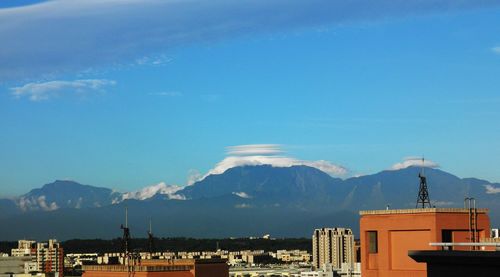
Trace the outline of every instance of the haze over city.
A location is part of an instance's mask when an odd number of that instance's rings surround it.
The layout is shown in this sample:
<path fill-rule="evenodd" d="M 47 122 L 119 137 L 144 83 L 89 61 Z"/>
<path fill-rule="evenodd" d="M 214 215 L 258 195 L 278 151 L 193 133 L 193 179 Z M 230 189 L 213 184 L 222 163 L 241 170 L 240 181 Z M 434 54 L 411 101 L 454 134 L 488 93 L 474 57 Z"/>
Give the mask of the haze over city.
<path fill-rule="evenodd" d="M 499 183 L 500 130 L 498 126 L 500 42 L 498 35 L 498 1 L 362 1 L 317 1 L 145 1 L 1 1 L 0 6 L 0 153 L 0 195 L 6 197 L 18 195 L 57 179 L 65 179 L 127 191 L 159 183 L 185 185 L 215 170 L 221 163 L 248 161 L 247 155 L 233 155 L 229 147 L 244 145 L 270 145 L 280 152 L 263 154 L 286 158 L 285 163 L 308 164 L 321 161 L 333 176 L 346 177 L 375 173 L 392 167 L 410 156 L 424 156 L 445 170 L 462 177 L 476 177 Z"/>

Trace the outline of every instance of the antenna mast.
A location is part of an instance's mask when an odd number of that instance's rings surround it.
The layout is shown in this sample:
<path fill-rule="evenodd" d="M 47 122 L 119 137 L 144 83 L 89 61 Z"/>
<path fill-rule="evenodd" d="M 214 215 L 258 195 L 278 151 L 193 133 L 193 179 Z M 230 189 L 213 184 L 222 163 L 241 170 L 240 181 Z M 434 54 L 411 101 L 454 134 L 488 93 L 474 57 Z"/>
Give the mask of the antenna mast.
<path fill-rule="evenodd" d="M 122 224 L 120 228 L 123 230 L 123 244 L 124 256 L 125 258 L 128 257 L 129 252 L 130 238 L 130 230 L 128 226 L 128 207 L 125 207 L 125 226 Z"/>
<path fill-rule="evenodd" d="M 149 253 L 152 255 L 154 251 L 154 237 L 152 231 L 152 221 L 150 217 L 149 224 L 148 238 L 149 244 Z"/>
<path fill-rule="evenodd" d="M 424 173 L 425 161 L 424 157 L 422 157 L 422 164 L 421 171 L 418 176 L 420 180 L 419 191 L 418 197 L 417 199 L 416 208 L 420 208 L 418 207 L 425 208 L 427 204 L 430 209 L 432 207 L 430 201 L 429 194 L 427 186 L 427 181 Z"/>

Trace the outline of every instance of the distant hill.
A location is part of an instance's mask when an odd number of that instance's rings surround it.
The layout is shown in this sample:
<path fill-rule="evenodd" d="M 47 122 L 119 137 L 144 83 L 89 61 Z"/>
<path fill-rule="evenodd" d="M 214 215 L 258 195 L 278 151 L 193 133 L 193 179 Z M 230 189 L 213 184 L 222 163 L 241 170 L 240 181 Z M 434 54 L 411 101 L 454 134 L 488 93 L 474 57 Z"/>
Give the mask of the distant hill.
<path fill-rule="evenodd" d="M 158 185 L 133 193 L 121 194 L 108 189 L 83 185 L 68 181 L 57 181 L 34 190 L 14 200 L 0 199 L 0 224 L 9 228 L 0 228 L 0 238 L 14 240 L 24 236 L 42 239 L 53 237 L 61 239 L 78 238 L 112 238 L 120 235 L 119 225 L 124 221 L 124 208 L 128 207 L 133 237 L 145 237 L 149 218 L 153 219 L 154 232 L 159 236 L 214 237 L 231 237 L 260 236 L 268 232 L 276 237 L 309 237 L 313 229 L 326 226 L 349 226 L 357 233 L 359 220 L 358 211 L 365 209 L 385 209 L 388 204 L 392 208 L 414 208 L 416 202 L 420 168 L 411 167 L 398 170 L 383 171 L 379 173 L 342 180 L 331 176 L 315 168 L 304 166 L 295 166 L 283 168 L 268 166 L 245 166 L 232 168 L 222 174 L 209 176 L 198 182 L 181 190 L 163 185 Z M 441 170 L 426 168 L 425 173 L 428 180 L 431 202 L 438 207 L 462 207 L 464 196 L 474 197 L 479 207 L 489 208 L 493 227 L 500 225 L 500 185 L 473 178 L 462 179 Z"/>
<path fill-rule="evenodd" d="M 44 185 L 42 188 L 34 189 L 18 198 L 16 201 L 19 208 L 24 211 L 39 211 L 37 210 L 48 211 L 64 208 L 78 208 L 100 207 L 113 204 L 121 199 L 121 194 L 110 189 L 106 188 L 96 187 L 88 185 L 83 185 L 73 181 L 56 180 L 55 182 Z"/>
<path fill-rule="evenodd" d="M 245 166 L 232 168 L 219 175 L 211 175 L 191 186 L 189 186 L 177 193 L 184 196 L 188 199 L 194 199 L 218 197 L 226 195 L 235 195 L 249 202 L 261 205 L 278 205 L 282 206 L 310 208 L 325 204 L 334 203 L 343 197 L 336 192 L 343 190 L 341 189 L 342 180 L 337 178 L 333 178 L 329 175 L 315 168 L 304 166 L 280 167 L 273 167 L 269 165 L 264 165 L 260 166 Z"/>

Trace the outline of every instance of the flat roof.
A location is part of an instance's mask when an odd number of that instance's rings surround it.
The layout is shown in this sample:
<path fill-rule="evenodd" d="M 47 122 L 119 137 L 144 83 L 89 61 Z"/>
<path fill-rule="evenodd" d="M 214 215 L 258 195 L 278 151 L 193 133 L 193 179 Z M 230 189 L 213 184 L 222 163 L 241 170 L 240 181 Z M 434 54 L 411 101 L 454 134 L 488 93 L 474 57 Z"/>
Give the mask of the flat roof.
<path fill-rule="evenodd" d="M 416 208 L 414 209 L 396 209 L 374 210 L 365 210 L 359 211 L 359 215 L 381 215 L 402 214 L 408 214 L 431 213 L 469 213 L 469 209 L 465 208 Z M 489 210 L 486 208 L 475 209 L 477 213 L 487 213 Z"/>
<path fill-rule="evenodd" d="M 500 263 L 498 262 L 500 259 L 500 251 L 457 251 L 435 250 L 409 250 L 408 255 L 414 260 L 418 262 L 424 262 L 432 264 L 438 263 L 441 264 L 449 264 L 457 266 L 467 264 L 472 264 L 480 269 L 482 265 L 494 266 L 500 269 Z"/>
<path fill-rule="evenodd" d="M 133 266 L 121 265 L 83 265 L 82 268 L 83 271 L 92 271 L 115 272 L 160 272 L 183 271 L 189 271 L 194 269 L 194 264 L 192 265 L 180 265 L 158 266 L 141 266 L 137 265 Z"/>

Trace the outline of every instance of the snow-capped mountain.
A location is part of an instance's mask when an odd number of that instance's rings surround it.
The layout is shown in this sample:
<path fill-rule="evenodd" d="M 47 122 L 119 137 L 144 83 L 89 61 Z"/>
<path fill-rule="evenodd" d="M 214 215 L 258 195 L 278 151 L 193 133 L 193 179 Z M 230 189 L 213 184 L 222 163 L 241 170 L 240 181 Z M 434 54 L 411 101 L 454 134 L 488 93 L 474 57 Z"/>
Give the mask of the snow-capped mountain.
<path fill-rule="evenodd" d="M 168 199 L 172 199 L 183 200 L 186 198 L 182 195 L 178 195 L 175 193 L 183 188 L 175 185 L 168 185 L 162 182 L 155 185 L 149 186 L 139 190 L 131 192 L 123 193 L 122 196 L 121 201 L 129 199 L 144 200 L 148 199 L 158 194 L 166 195 Z"/>
<path fill-rule="evenodd" d="M 13 200 L 21 211 L 51 211 L 63 208 L 74 208 L 78 209 L 82 208 L 99 207 L 105 206 L 111 204 L 122 197 L 121 193 L 112 190 L 107 188 L 96 187 L 88 185 L 83 185 L 74 181 L 66 180 L 57 180 L 52 183 L 46 184 L 41 188 L 34 189 L 27 193 Z"/>
<path fill-rule="evenodd" d="M 163 182 L 135 191 L 122 193 L 111 189 L 91 186 L 78 183 L 74 181 L 62 180 L 57 180 L 52 183 L 47 184 L 40 188 L 34 189 L 25 194 L 13 199 L 4 199 L 4 201 L 11 201 L 17 206 L 19 210 L 24 212 L 31 211 L 52 211 L 64 208 L 71 208 L 76 209 L 101 207 L 114 204 L 117 204 L 129 199 L 144 200 L 148 199 L 156 195 L 160 195 L 164 196 L 168 199 L 176 199 L 181 200 L 186 199 L 182 196 L 175 193 L 183 187 L 172 185 L 168 185 Z"/>
<path fill-rule="evenodd" d="M 138 236 L 146 233 L 147 218 L 154 218 L 156 232 L 162 236 L 200 236 L 223 237 L 236 235 L 245 236 L 258 233 L 271 232 L 281 236 L 308 236 L 311 229 L 329 222 L 356 229 L 358 210 L 373 209 L 385 209 L 388 204 L 393 208 L 414 208 L 418 189 L 420 168 L 416 167 L 383 171 L 375 174 L 345 179 L 334 178 L 319 169 L 305 166 L 279 167 L 266 166 L 244 166 L 230 169 L 221 174 L 212 175 L 185 188 L 160 183 L 134 192 L 121 193 L 108 189 L 83 185 L 70 181 L 57 181 L 34 190 L 14 200 L 0 199 L 0 226 L 9 226 L 9 228 L 0 228 L 0 237 L 13 240 L 21 236 L 45 238 L 56 235 L 60 238 L 89 237 L 111 237 L 116 235 L 122 222 L 125 205 L 129 210 L 129 222 Z M 500 184 L 473 178 L 460 178 L 442 170 L 429 168 L 425 170 L 432 204 L 438 207 L 462 207 L 464 196 L 475 197 L 479 207 L 489 208 L 492 226 L 498 226 L 500 219 Z"/>

